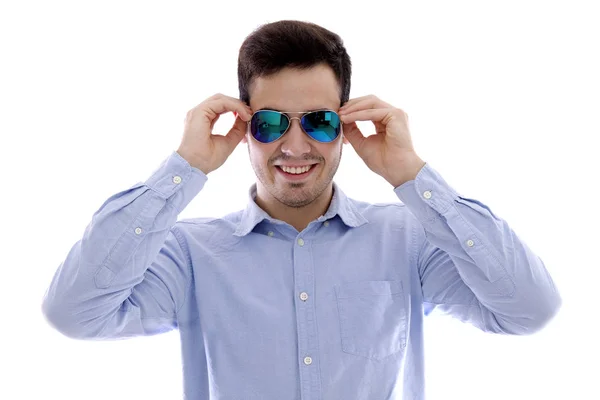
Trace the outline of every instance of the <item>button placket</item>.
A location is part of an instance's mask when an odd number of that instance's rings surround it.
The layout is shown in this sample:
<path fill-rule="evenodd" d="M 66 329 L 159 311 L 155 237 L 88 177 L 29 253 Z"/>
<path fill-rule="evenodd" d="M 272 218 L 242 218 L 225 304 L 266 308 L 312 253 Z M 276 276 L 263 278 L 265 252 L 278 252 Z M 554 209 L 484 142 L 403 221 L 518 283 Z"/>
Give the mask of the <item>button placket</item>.
<path fill-rule="evenodd" d="M 315 267 L 311 247 L 311 236 L 301 237 L 304 233 L 297 235 L 292 243 L 293 251 L 295 282 L 295 301 L 298 342 L 298 365 L 305 367 L 300 370 L 301 395 L 312 393 L 313 388 L 320 385 L 319 364 L 318 359 L 310 356 L 318 357 L 319 341 L 316 325 L 316 313 L 314 301 L 310 300 L 315 283 Z"/>

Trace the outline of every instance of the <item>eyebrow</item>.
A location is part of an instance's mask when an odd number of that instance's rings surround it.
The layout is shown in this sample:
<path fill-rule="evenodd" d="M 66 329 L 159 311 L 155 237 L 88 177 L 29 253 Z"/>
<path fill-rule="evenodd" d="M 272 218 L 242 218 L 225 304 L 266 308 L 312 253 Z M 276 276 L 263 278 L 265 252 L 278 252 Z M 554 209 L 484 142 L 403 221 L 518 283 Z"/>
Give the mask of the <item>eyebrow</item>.
<path fill-rule="evenodd" d="M 263 107 L 265 108 L 261 108 L 258 110 L 256 111 L 267 110 L 271 110 L 281 112 L 285 112 L 280 109 L 279 109 L 272 107 Z M 327 110 L 331 109 L 328 107 L 319 107 L 321 108 L 312 109 L 305 112 L 309 112 L 323 110 L 327 109 Z"/>

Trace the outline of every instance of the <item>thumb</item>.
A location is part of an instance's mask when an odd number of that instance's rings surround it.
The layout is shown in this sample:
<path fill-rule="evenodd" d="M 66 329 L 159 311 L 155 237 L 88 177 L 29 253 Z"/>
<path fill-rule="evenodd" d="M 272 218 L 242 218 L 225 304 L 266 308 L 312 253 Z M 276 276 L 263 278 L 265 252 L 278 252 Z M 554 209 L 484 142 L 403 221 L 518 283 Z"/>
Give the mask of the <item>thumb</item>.
<path fill-rule="evenodd" d="M 362 148 L 364 142 L 366 138 L 357 126 L 356 121 L 351 123 L 343 125 L 343 129 L 344 135 L 348 141 L 352 146 L 355 150 L 358 155 L 361 156 Z"/>
<path fill-rule="evenodd" d="M 240 142 L 246 134 L 247 126 L 247 122 L 241 119 L 240 115 L 237 115 L 233 126 L 224 137 L 225 141 L 226 141 L 229 152 L 231 153 Z"/>

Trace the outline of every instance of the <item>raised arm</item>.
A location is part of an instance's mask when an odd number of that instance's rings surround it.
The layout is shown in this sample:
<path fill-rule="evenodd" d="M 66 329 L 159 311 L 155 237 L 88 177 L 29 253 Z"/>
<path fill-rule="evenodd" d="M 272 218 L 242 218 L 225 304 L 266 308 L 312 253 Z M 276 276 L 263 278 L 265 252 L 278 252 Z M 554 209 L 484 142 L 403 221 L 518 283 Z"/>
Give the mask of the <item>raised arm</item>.
<path fill-rule="evenodd" d="M 476 200 L 463 197 L 453 190 L 428 163 L 419 173 L 416 178 L 395 189 L 399 197 L 408 207 L 421 224 L 420 239 L 422 244 L 418 259 L 418 263 L 426 312 L 437 310 L 472 324 L 485 331 L 513 334 L 528 334 L 538 331 L 556 314 L 561 304 L 561 298 L 543 262 L 517 235 L 504 220 L 497 216 L 484 204 Z"/>
<path fill-rule="evenodd" d="M 221 166 L 243 138 L 251 115 L 251 109 L 240 100 L 217 93 L 187 112 L 181 144 L 161 165 L 146 182 L 140 183 L 107 199 L 94 215 L 83 236 L 72 248 L 58 269 L 43 299 L 42 310 L 49 323 L 62 333 L 73 338 L 90 339 L 122 338 L 140 335 L 152 335 L 171 330 L 177 326 L 177 313 L 184 303 L 191 279 L 189 254 L 176 225 L 177 217 L 202 188 L 207 180 L 207 174 Z M 236 112 L 236 120 L 227 135 L 212 135 L 212 128 L 219 116 L 228 112 Z"/>
<path fill-rule="evenodd" d="M 202 188 L 207 178 L 202 172 L 190 166 L 177 152 L 173 152 L 146 182 L 137 184 L 129 189 L 113 195 L 96 211 L 83 236 L 72 248 L 56 272 L 43 300 L 42 309 L 47 321 L 56 329 L 69 337 L 81 339 L 105 339 L 158 334 L 175 328 L 177 311 L 184 301 L 190 279 L 188 254 L 175 226 L 177 216 Z"/>

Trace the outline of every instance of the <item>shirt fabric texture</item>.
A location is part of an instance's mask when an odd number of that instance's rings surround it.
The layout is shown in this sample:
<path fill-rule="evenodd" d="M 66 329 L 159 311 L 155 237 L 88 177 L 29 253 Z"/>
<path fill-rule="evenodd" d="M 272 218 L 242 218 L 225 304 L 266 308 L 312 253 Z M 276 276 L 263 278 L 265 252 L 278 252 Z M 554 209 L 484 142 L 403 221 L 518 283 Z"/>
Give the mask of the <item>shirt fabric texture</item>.
<path fill-rule="evenodd" d="M 393 189 L 400 202 L 376 205 L 348 198 L 334 181 L 333 198 L 327 212 L 299 232 L 287 223 L 272 218 L 255 204 L 256 184 L 250 188 L 247 208 L 219 218 L 176 219 L 209 179 L 174 151 L 145 182 L 141 182 L 108 198 L 94 214 L 81 239 L 74 244 L 56 272 L 43 298 L 42 311 L 50 325 L 68 337 L 89 340 L 113 340 L 152 335 L 178 329 L 181 339 L 184 398 L 190 400 L 355 400 L 424 399 L 423 317 L 435 309 L 488 332 L 521 335 L 537 332 L 555 315 L 562 301 L 543 263 L 500 217 L 479 201 L 461 196 L 427 162 L 415 179 Z"/>

